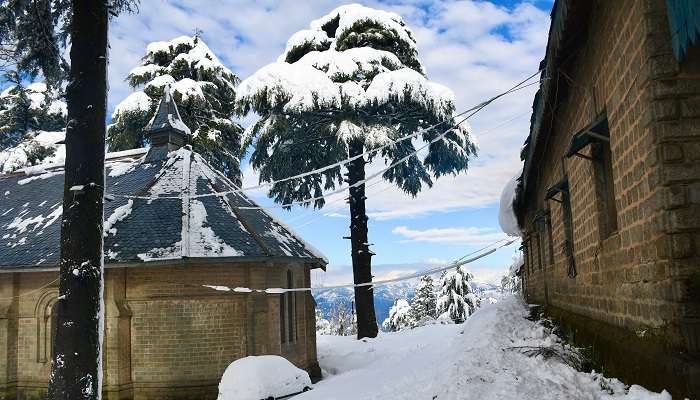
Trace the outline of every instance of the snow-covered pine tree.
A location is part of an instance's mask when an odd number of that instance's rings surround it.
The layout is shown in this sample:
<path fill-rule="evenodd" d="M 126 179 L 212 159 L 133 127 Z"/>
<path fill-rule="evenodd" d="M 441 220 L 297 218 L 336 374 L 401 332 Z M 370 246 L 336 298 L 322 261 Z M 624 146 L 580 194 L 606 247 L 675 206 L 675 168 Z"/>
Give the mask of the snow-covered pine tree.
<path fill-rule="evenodd" d="M 415 320 L 414 320 L 411 307 L 406 299 L 396 299 L 389 312 L 388 318 L 383 322 L 382 327 L 386 331 L 396 332 L 405 329 L 412 328 L 415 324 Z"/>
<path fill-rule="evenodd" d="M 70 122 L 66 127 L 65 188 L 85 185 L 85 190 L 79 194 L 68 190 L 64 190 L 61 232 L 59 296 L 55 350 L 48 387 L 47 399 L 75 399 L 92 400 L 101 398 L 102 378 L 101 362 L 102 358 L 101 345 L 104 311 L 102 307 L 103 269 L 103 197 L 105 137 L 105 124 L 107 104 L 108 21 L 110 16 L 116 16 L 123 11 L 135 11 L 138 0 L 43 0 L 39 1 L 0 1 L 0 42 L 13 58 L 21 75 L 26 74 L 33 79 L 40 72 L 54 88 L 68 75 L 71 83 L 66 87 L 67 118 Z M 70 42 L 70 67 L 61 55 L 68 38 Z"/>
<path fill-rule="evenodd" d="M 456 323 L 463 323 L 478 307 L 476 298 L 472 292 L 469 282 L 473 280 L 473 276 L 462 265 L 452 270 L 444 272 L 441 277 L 441 287 L 437 301 L 437 312 L 440 316 L 444 315 Z"/>
<path fill-rule="evenodd" d="M 323 311 L 319 309 L 316 309 L 315 313 L 316 329 L 316 333 L 322 335 L 329 335 L 333 334 L 331 327 L 331 322 L 325 318 Z"/>
<path fill-rule="evenodd" d="M 437 317 L 436 309 L 437 305 L 437 300 L 434 287 L 434 281 L 430 275 L 422 276 L 416 289 L 413 300 L 411 304 L 411 309 L 412 317 L 416 324 L 419 324 L 423 321 L 434 319 Z"/>
<path fill-rule="evenodd" d="M 383 174 L 383 178 L 414 197 L 424 185 L 431 186 L 434 179 L 446 174 L 455 174 L 467 169 L 469 160 L 475 153 L 475 147 L 465 127 L 455 127 L 441 140 L 431 144 L 424 158 L 411 154 L 416 150 L 415 141 L 407 140 L 385 148 L 373 155 L 360 157 L 366 151 L 377 148 L 399 137 L 419 133 L 418 138 L 428 142 L 454 126 L 454 95 L 448 88 L 428 81 L 418 57 L 416 42 L 411 31 L 399 15 L 354 4 L 339 7 L 320 19 L 311 22 L 310 29 L 298 32 L 289 39 L 286 49 L 277 62 L 263 67 L 238 87 L 238 112 L 245 115 L 253 111 L 261 117 L 245 131 L 243 145 L 253 147 L 251 163 L 260 173 L 260 180 L 269 182 L 332 164 L 349 157 L 359 157 L 346 166 L 345 177 L 340 167 L 326 169 L 324 172 L 274 184 L 268 194 L 278 203 L 286 204 L 322 196 L 324 191 L 349 183 L 350 231 L 354 279 L 355 283 L 371 282 L 372 277 L 365 202 L 365 164 L 374 159 L 388 164 L 406 160 Z M 377 336 L 372 286 L 355 288 L 358 322 L 358 338 Z M 323 207 L 324 199 L 312 201 L 315 207 Z M 436 124 L 434 128 L 420 131 Z"/>
<path fill-rule="evenodd" d="M 235 106 L 235 87 L 239 78 L 222 63 L 199 36 L 181 36 L 167 42 L 155 42 L 148 45 L 140 66 L 133 68 L 126 79 L 134 89 L 139 88 L 116 106 L 107 139 L 110 150 L 116 151 L 142 147 L 147 144 L 144 128 L 153 114 L 163 94 L 165 87 L 169 86 L 182 118 L 193 133 L 188 142 L 206 159 L 235 182 L 240 184 L 240 164 L 242 127 L 232 120 Z"/>
<path fill-rule="evenodd" d="M 60 146 L 55 144 L 65 138 L 65 133 L 59 131 L 65 129 L 67 109 L 65 103 L 59 99 L 58 91 L 47 88 L 46 84 L 38 82 L 25 85 L 17 71 L 9 71 L 4 78 L 13 84 L 0 94 L 0 172 L 9 172 L 28 165 L 34 165 L 54 155 Z"/>
<path fill-rule="evenodd" d="M 330 329 L 333 335 L 345 336 L 354 334 L 356 332 L 355 325 L 354 316 L 350 307 L 342 300 L 338 300 L 334 305 L 331 312 Z"/>

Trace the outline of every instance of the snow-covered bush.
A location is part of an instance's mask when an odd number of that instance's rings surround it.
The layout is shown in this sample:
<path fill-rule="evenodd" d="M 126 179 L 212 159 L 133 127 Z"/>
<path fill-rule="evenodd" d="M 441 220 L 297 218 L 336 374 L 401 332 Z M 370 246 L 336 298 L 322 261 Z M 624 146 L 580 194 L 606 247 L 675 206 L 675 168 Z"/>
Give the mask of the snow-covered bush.
<path fill-rule="evenodd" d="M 233 119 L 236 92 L 234 87 L 240 79 L 222 63 L 199 36 L 182 36 L 166 42 L 155 42 L 148 45 L 140 66 L 134 67 L 126 79 L 134 89 L 141 88 L 130 95 L 117 105 L 113 114 L 113 123 L 108 128 L 108 144 L 111 151 L 116 151 L 144 147 L 147 143 L 144 128 L 152 116 L 166 87 L 169 87 L 183 120 L 192 132 L 192 136 L 187 139 L 196 151 L 203 155 L 205 159 L 236 182 L 240 182 L 240 141 L 243 130 Z"/>
<path fill-rule="evenodd" d="M 390 331 L 394 332 L 413 327 L 415 325 L 415 321 L 413 318 L 411 307 L 406 299 L 397 299 L 394 303 L 389 312 L 388 318 L 383 322 L 382 327 L 385 331 Z"/>
<path fill-rule="evenodd" d="M 477 297 L 473 294 L 469 283 L 473 278 L 472 274 L 467 271 L 462 265 L 453 270 L 445 271 L 441 277 L 441 287 L 437 301 L 437 312 L 442 319 L 446 316 L 456 323 L 462 323 L 474 312 L 479 305 Z"/>
<path fill-rule="evenodd" d="M 218 400 L 258 400 L 272 398 L 278 398 L 301 392 L 310 389 L 312 385 L 311 380 L 307 372 L 296 367 L 283 357 L 271 355 L 251 356 L 236 360 L 227 367 L 220 381 Z"/>

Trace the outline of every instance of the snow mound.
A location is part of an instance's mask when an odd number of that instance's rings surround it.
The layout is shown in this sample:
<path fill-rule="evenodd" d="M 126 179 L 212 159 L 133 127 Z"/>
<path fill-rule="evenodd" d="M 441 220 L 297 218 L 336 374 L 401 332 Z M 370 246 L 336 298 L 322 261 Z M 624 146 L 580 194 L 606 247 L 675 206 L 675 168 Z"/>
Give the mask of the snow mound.
<path fill-rule="evenodd" d="M 295 400 L 345 399 L 402 400 L 428 399 L 467 400 L 531 400 L 554 399 L 625 400 L 672 400 L 669 392 L 654 393 L 636 385 L 627 387 L 617 379 L 605 377 L 601 374 L 580 372 L 554 358 L 528 357 L 518 348 L 559 346 L 567 346 L 540 323 L 526 319 L 529 311 L 519 298 L 508 296 L 496 303 L 484 305 L 463 324 L 432 325 L 391 333 L 381 333 L 377 338 L 360 340 L 350 337 L 320 335 L 318 339 L 318 357 L 325 379 L 314 385 L 314 390 L 297 396 Z"/>
<path fill-rule="evenodd" d="M 521 236 L 522 234 L 518 225 L 517 219 L 514 212 L 513 205 L 515 198 L 519 175 L 517 175 L 510 179 L 503 189 L 500 200 L 499 217 L 499 223 L 503 232 L 511 236 Z"/>
<path fill-rule="evenodd" d="M 236 360 L 227 367 L 220 382 L 218 400 L 258 400 L 270 398 L 277 398 L 301 392 L 312 386 L 310 378 L 307 372 L 296 367 L 283 357 L 271 355 L 264 356 L 251 356 Z"/>

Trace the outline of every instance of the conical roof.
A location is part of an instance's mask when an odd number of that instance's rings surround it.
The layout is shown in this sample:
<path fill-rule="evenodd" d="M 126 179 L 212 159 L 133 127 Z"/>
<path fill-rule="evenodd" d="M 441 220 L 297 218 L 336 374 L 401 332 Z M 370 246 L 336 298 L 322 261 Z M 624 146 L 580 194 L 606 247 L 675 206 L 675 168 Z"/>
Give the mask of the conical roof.
<path fill-rule="evenodd" d="M 166 131 L 175 131 L 185 135 L 190 135 L 191 131 L 184 123 L 181 118 L 176 104 L 172 96 L 169 85 L 164 88 L 164 93 L 159 104 L 156 112 L 145 128 L 145 132 L 152 133 Z"/>

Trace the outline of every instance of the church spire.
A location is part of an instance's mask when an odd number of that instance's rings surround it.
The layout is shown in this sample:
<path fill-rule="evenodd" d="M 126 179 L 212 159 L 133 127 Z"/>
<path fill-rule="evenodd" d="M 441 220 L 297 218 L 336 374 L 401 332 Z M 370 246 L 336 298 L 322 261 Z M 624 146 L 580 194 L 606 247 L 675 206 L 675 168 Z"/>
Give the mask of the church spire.
<path fill-rule="evenodd" d="M 147 157 L 147 161 L 153 161 L 165 158 L 168 152 L 176 150 L 185 145 L 185 137 L 191 134 L 190 130 L 181 118 L 175 102 L 170 92 L 169 85 L 164 88 L 164 92 L 157 109 L 155 113 L 144 129 L 151 144 L 151 148 Z"/>

